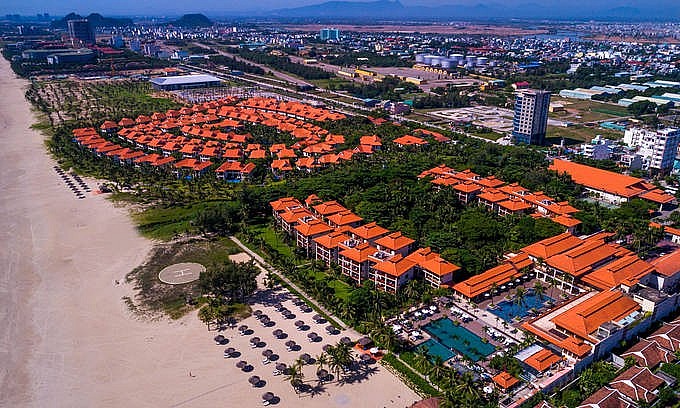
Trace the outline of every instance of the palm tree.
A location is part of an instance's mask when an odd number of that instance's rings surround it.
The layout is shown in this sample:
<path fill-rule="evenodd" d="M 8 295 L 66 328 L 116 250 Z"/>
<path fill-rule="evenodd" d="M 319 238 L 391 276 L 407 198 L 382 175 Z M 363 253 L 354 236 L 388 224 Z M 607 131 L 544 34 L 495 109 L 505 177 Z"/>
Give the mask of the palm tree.
<path fill-rule="evenodd" d="M 526 290 L 523 286 L 519 286 L 516 290 L 513 300 L 514 303 L 519 306 L 519 305 L 523 305 L 525 304 L 525 300 L 526 294 L 527 296 Z"/>
<path fill-rule="evenodd" d="M 495 300 L 494 297 L 497 293 L 498 295 L 499 288 L 496 282 L 495 282 L 491 285 L 490 290 L 490 291 L 492 298 L 492 304 L 495 304 Z"/>
<path fill-rule="evenodd" d="M 303 381 L 304 376 L 303 369 L 304 363 L 301 359 L 297 359 L 289 368 L 288 373 L 284 380 L 289 382 L 298 396 L 299 396 L 299 388 Z"/>
<path fill-rule="evenodd" d="M 444 365 L 443 359 L 439 356 L 435 356 L 433 360 L 432 364 L 428 373 L 429 378 L 434 382 L 439 382 L 444 376 L 448 370 Z"/>
<path fill-rule="evenodd" d="M 328 363 L 329 359 L 328 360 L 328 355 L 324 352 L 320 353 L 315 359 L 318 367 L 318 370 L 322 370 Z"/>
<path fill-rule="evenodd" d="M 536 295 L 541 300 L 543 300 L 545 291 L 545 288 L 541 282 L 537 280 L 533 286 L 533 290 Z"/>
<path fill-rule="evenodd" d="M 426 348 L 421 347 L 417 349 L 413 359 L 414 367 L 417 371 L 421 372 L 425 372 L 429 371 L 431 356 Z"/>

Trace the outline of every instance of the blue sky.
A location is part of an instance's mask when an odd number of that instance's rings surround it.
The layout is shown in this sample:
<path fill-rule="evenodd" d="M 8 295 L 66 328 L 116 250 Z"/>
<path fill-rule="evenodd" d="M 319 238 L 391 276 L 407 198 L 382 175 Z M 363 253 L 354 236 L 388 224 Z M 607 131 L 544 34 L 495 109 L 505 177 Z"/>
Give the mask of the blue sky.
<path fill-rule="evenodd" d="M 23 14 L 34 14 L 38 12 L 47 12 L 53 15 L 62 15 L 72 11 L 82 14 L 88 14 L 92 12 L 99 12 L 106 15 L 175 15 L 190 12 L 201 12 L 207 15 L 224 15 L 231 11 L 267 10 L 308 5 L 321 3 L 326 0 L 261 0 L 255 1 L 233 0 L 200 0 L 196 1 L 176 0 L 0 0 L 0 14 L 16 13 Z M 531 3 L 558 9 L 566 6 L 565 2 L 558 0 L 407 0 L 400 0 L 405 6 L 455 4 L 475 5 L 482 3 L 487 4 L 492 3 L 516 6 L 526 4 L 529 8 Z M 663 3 L 674 4 L 674 0 L 591 0 L 587 2 L 588 7 L 605 7 L 609 8 L 625 6 L 636 7 L 641 9 L 664 8 Z M 579 7 L 584 5 L 569 3 L 569 7 Z"/>

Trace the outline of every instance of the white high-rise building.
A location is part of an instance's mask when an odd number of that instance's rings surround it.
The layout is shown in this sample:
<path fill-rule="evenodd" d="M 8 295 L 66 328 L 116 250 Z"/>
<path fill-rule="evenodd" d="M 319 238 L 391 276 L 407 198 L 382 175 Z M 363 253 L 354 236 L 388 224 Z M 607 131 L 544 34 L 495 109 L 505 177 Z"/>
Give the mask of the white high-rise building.
<path fill-rule="evenodd" d="M 528 89 L 518 91 L 516 95 L 513 122 L 513 128 L 512 135 L 516 143 L 521 143 L 535 145 L 543 145 L 545 141 L 549 107 L 551 94 L 547 91 Z"/>
<path fill-rule="evenodd" d="M 643 169 L 666 173 L 671 170 L 678 152 L 678 146 L 680 142 L 680 129 L 668 128 L 654 130 L 639 128 L 633 128 L 625 131 L 624 138 L 624 143 L 631 147 L 637 148 L 637 152 L 643 159 Z"/>

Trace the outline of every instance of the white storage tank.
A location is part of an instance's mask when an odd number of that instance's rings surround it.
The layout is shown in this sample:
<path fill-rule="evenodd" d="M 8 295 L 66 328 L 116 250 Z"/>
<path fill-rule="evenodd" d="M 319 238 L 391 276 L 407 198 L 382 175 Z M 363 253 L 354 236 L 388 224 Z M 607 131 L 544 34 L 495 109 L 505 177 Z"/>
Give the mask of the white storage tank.
<path fill-rule="evenodd" d="M 469 55 L 465 57 L 466 64 L 467 63 L 475 63 L 477 57 L 470 55 Z"/>
<path fill-rule="evenodd" d="M 423 63 L 427 65 L 431 65 L 432 64 L 432 60 L 434 56 L 432 55 L 424 55 L 423 58 Z"/>
<path fill-rule="evenodd" d="M 441 67 L 447 69 L 449 69 L 451 66 L 451 61 L 448 59 L 441 59 Z"/>
<path fill-rule="evenodd" d="M 486 57 L 478 57 L 476 60 L 476 64 L 479 65 L 487 65 L 488 63 L 488 58 Z"/>
<path fill-rule="evenodd" d="M 418 63 L 422 63 L 424 62 L 424 58 L 425 54 L 416 54 L 415 57 L 415 61 Z"/>
<path fill-rule="evenodd" d="M 438 56 L 433 56 L 431 60 L 431 66 L 439 66 L 441 65 L 442 57 Z"/>

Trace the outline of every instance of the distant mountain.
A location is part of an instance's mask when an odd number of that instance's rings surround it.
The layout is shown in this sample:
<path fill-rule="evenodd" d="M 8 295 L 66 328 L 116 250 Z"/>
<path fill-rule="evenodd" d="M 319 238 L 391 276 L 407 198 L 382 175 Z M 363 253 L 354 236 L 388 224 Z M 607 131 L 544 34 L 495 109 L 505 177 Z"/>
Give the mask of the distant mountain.
<path fill-rule="evenodd" d="M 67 28 L 67 21 L 86 18 L 94 27 L 104 27 L 127 26 L 133 25 L 132 19 L 128 18 L 116 18 L 104 17 L 98 13 L 92 13 L 86 17 L 81 16 L 75 13 L 70 13 L 61 19 L 53 21 L 51 24 L 53 28 Z"/>
<path fill-rule="evenodd" d="M 190 28 L 205 27 L 209 27 L 213 25 L 213 22 L 204 15 L 202 14 L 185 14 L 179 19 L 169 23 L 171 25 L 177 27 L 186 27 Z"/>
<path fill-rule="evenodd" d="M 376 1 L 330 1 L 318 4 L 300 7 L 280 9 L 262 13 L 268 17 L 318 19 L 402 20 L 416 19 L 429 20 L 466 19 L 485 20 L 519 18 L 536 19 L 577 19 L 666 20 L 670 18 L 678 20 L 680 15 L 680 3 L 675 0 L 655 0 L 663 4 L 646 7 L 619 6 L 616 1 L 585 4 L 574 7 L 573 3 L 556 1 L 545 3 L 539 3 L 532 1 L 524 3 L 510 2 L 464 2 L 460 0 L 451 0 L 459 3 L 425 6 L 405 6 L 398 0 L 378 0 Z"/>

